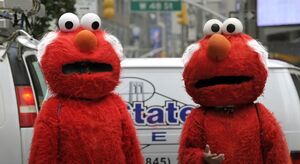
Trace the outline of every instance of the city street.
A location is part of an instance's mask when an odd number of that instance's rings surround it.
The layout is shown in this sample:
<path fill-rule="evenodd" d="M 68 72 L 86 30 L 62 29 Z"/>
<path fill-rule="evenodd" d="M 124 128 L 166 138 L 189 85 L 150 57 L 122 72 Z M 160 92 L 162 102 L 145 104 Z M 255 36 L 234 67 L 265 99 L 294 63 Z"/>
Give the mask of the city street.
<path fill-rule="evenodd" d="M 73 163 L 183 164 L 187 163 L 274 163 L 283 164 L 287 163 L 300 164 L 300 27 L 299 0 L 124 0 L 0 0 L 0 164 Z"/>

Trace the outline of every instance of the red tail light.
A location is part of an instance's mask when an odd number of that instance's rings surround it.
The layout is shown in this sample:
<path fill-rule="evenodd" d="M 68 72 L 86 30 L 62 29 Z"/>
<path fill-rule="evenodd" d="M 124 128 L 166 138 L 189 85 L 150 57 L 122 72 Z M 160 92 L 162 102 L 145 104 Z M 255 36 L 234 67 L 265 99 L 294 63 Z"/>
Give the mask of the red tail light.
<path fill-rule="evenodd" d="M 32 127 L 34 123 L 35 119 L 37 115 L 34 98 L 33 92 L 30 86 L 20 86 L 16 87 L 16 92 L 18 104 L 19 112 L 19 117 L 20 127 Z"/>
<path fill-rule="evenodd" d="M 293 164 L 300 164 L 300 151 L 292 151 L 291 154 L 291 156 Z"/>

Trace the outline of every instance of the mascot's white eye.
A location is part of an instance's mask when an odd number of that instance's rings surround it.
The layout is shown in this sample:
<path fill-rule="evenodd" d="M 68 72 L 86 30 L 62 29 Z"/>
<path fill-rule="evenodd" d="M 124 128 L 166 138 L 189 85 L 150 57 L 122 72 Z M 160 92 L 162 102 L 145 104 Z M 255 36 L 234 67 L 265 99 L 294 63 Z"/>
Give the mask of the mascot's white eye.
<path fill-rule="evenodd" d="M 87 13 L 89 14 L 85 14 L 81 19 L 81 25 L 90 30 L 93 31 L 100 29 L 101 25 L 101 20 L 99 16 L 93 13 Z"/>
<path fill-rule="evenodd" d="M 204 26 L 203 29 L 203 33 L 206 35 L 211 35 L 215 33 L 221 33 L 222 22 L 216 19 L 212 19 L 208 21 L 207 21 Z"/>
<path fill-rule="evenodd" d="M 71 13 L 66 13 L 64 14 L 59 18 L 58 23 L 59 28 L 61 31 L 68 32 L 74 31 L 79 25 L 79 20 L 77 16 L 75 14 Z"/>
<path fill-rule="evenodd" d="M 228 19 L 223 22 L 222 31 L 223 33 L 228 34 L 238 34 L 242 32 L 243 30 L 243 26 L 240 20 L 239 20 L 235 18 L 230 18 Z"/>

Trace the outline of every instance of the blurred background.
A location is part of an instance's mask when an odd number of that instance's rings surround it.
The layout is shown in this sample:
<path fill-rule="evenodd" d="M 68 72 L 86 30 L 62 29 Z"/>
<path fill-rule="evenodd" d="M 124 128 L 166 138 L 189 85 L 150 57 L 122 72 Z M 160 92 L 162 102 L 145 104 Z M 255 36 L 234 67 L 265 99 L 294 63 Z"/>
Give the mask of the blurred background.
<path fill-rule="evenodd" d="M 23 29 L 39 40 L 45 33 L 56 29 L 56 23 L 58 18 L 65 12 L 74 12 L 80 17 L 86 13 L 92 12 L 98 14 L 102 20 L 102 28 L 118 37 L 123 45 L 126 56 L 130 58 L 147 57 L 181 57 L 185 47 L 203 37 L 202 26 L 210 19 L 215 18 L 222 21 L 229 17 L 235 17 L 240 19 L 244 25 L 244 32 L 261 41 L 270 53 L 270 58 L 276 58 L 300 66 L 300 16 L 299 12 L 300 0 L 194 0 L 50 0 L 0 0 L 0 43 L 4 44 L 12 33 L 18 29 Z"/>

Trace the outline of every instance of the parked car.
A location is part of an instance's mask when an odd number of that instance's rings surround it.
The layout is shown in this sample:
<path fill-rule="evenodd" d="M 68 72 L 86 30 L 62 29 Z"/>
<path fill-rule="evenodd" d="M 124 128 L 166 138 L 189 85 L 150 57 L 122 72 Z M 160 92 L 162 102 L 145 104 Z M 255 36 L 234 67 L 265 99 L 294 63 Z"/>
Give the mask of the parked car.
<path fill-rule="evenodd" d="M 177 154 L 179 138 L 182 126 L 186 118 L 190 111 L 195 105 L 185 91 L 181 74 L 183 69 L 183 64 L 179 58 L 160 59 L 127 59 L 122 62 L 123 71 L 120 85 L 117 90 L 127 103 L 128 109 L 131 114 L 137 130 L 146 164 L 152 164 L 163 163 L 161 164 L 177 163 Z M 35 55 L 37 51 L 32 47 L 25 46 L 16 40 L 11 42 L 7 47 L 0 47 L 0 139 L 0 161 L 4 164 L 9 163 L 20 164 L 24 164 L 28 163 L 29 150 L 33 133 L 33 125 L 34 121 L 37 116 L 47 91 L 47 87 Z M 283 128 L 289 145 L 293 159 L 299 161 L 300 153 L 300 103 L 299 99 L 300 91 L 300 69 L 286 63 L 274 60 L 269 60 L 269 70 L 270 74 L 264 94 L 258 100 L 266 105 L 275 114 Z"/>

